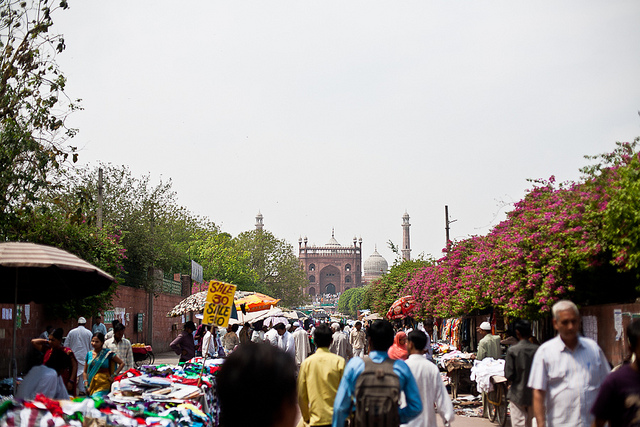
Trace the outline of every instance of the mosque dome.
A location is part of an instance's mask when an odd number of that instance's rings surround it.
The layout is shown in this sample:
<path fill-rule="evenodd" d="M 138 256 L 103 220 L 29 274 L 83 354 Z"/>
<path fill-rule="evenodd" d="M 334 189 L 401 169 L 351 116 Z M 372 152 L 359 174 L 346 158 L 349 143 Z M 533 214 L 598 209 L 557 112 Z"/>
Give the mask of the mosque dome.
<path fill-rule="evenodd" d="M 388 264 L 386 260 L 377 252 L 377 248 L 375 248 L 374 251 L 364 263 L 363 267 L 364 269 L 364 275 L 367 276 L 379 277 L 388 272 Z"/>
<path fill-rule="evenodd" d="M 339 242 L 335 239 L 334 235 L 334 231 L 332 228 L 332 234 L 331 238 L 328 243 L 325 244 L 325 246 L 330 247 L 338 247 L 340 246 Z"/>

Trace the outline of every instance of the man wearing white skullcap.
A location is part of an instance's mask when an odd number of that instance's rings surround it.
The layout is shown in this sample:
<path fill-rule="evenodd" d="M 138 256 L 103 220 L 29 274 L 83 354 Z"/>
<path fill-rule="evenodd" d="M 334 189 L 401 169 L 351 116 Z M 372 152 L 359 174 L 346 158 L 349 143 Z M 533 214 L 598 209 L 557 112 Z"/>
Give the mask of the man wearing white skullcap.
<path fill-rule="evenodd" d="M 500 340 L 500 336 L 491 334 L 491 327 L 490 323 L 485 321 L 477 329 L 478 336 L 481 338 L 478 344 L 477 360 L 482 360 L 487 357 L 491 357 L 495 359 L 499 359 L 501 355 Z"/>
<path fill-rule="evenodd" d="M 292 324 L 295 329 L 292 334 L 294 340 L 295 346 L 295 358 L 297 369 L 299 370 L 301 364 L 307 357 L 311 351 L 309 340 L 309 337 L 306 330 L 300 327 L 300 321 L 296 321 Z"/>

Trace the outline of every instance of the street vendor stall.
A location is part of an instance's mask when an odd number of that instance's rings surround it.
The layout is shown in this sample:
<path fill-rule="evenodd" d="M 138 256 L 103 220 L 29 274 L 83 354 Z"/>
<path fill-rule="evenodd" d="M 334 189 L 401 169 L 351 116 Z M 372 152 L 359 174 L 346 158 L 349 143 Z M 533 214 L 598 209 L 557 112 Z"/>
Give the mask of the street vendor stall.
<path fill-rule="evenodd" d="M 467 388 L 470 388 L 470 382 L 471 370 L 473 366 L 473 361 L 470 353 L 463 353 L 456 350 L 442 355 L 436 359 L 439 367 L 441 367 L 447 374 L 450 380 L 452 398 L 456 400 L 462 384 Z"/>
<path fill-rule="evenodd" d="M 63 425 L 96 427 L 110 425 L 133 426 L 164 426 L 168 427 L 189 426 L 213 427 L 218 425 L 218 407 L 215 389 L 216 385 L 215 377 L 220 365 L 223 361 L 219 359 L 204 361 L 200 358 L 196 358 L 178 366 L 163 365 L 157 366 L 145 366 L 135 369 L 131 369 L 116 379 L 108 396 L 101 398 L 82 397 L 71 400 L 51 400 L 39 394 L 34 401 L 6 400 L 0 405 L 0 425 L 44 425 L 59 426 Z"/>

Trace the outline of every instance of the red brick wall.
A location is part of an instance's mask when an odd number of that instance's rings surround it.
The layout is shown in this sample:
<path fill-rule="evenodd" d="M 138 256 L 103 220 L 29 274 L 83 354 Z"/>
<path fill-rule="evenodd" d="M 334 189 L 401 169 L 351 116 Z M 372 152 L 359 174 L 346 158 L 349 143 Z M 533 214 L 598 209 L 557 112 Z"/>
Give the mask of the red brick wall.
<path fill-rule="evenodd" d="M 112 303 L 113 307 L 124 307 L 128 320 L 125 316 L 125 336 L 133 342 L 144 342 L 152 345 L 155 353 L 170 351 L 169 344 L 182 328 L 181 318 L 167 318 L 166 314 L 184 298 L 180 296 L 161 294 L 153 299 L 153 337 L 149 340 L 148 333 L 149 296 L 144 290 L 120 286 Z M 57 319 L 47 318 L 44 313 L 44 305 L 31 303 L 30 308 L 30 316 L 28 324 L 23 311 L 22 320 L 22 325 L 17 331 L 16 338 L 16 357 L 18 365 L 18 373 L 23 372 L 27 365 L 27 358 L 32 349 L 30 343 L 31 339 L 39 336 L 45 329 L 47 325 L 64 328 L 65 336 L 69 330 L 77 326 L 77 319 Z M 13 320 L 4 320 L 0 319 L 0 377 L 10 376 L 10 367 L 13 332 Z M 134 320 L 137 313 L 144 313 L 143 329 L 139 332 L 134 332 Z M 0 304 L 0 309 L 13 308 L 13 304 Z M 87 317 L 87 328 L 91 327 L 92 319 Z"/>

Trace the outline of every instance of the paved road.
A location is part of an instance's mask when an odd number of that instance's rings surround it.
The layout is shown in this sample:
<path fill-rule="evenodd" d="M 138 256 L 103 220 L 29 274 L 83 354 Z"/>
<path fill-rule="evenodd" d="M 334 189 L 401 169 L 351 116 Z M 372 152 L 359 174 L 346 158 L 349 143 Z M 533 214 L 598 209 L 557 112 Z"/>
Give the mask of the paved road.
<path fill-rule="evenodd" d="M 496 427 L 497 423 L 492 423 L 487 419 L 476 417 L 457 416 L 452 424 L 453 427 Z M 163 352 L 155 355 L 155 364 L 178 364 L 179 356 L 172 352 Z M 442 427 L 444 426 L 440 418 L 438 418 L 438 426 Z M 510 427 L 509 421 L 507 425 Z"/>

